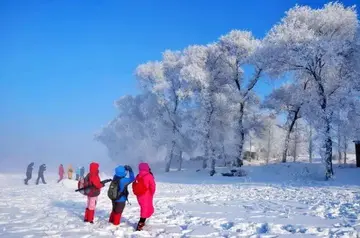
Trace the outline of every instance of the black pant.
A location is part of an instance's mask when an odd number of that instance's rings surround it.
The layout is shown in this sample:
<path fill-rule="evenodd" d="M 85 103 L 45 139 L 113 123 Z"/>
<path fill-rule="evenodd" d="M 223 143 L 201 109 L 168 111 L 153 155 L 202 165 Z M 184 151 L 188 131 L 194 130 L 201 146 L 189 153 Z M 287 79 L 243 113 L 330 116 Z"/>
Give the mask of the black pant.
<path fill-rule="evenodd" d="M 27 176 L 25 180 L 24 181 L 27 186 L 29 180 L 31 180 L 31 176 L 32 178 L 31 174 L 27 174 L 26 176 Z"/>
<path fill-rule="evenodd" d="M 39 175 L 36 181 L 36 184 L 39 184 L 39 180 L 41 179 L 43 184 L 46 184 L 44 177 L 44 175 L 42 174 L 40 175 Z"/>
<path fill-rule="evenodd" d="M 126 203 L 127 202 L 118 202 L 112 201 L 112 211 L 115 213 L 122 214 L 123 211 L 125 207 Z"/>
<path fill-rule="evenodd" d="M 146 219 L 147 218 L 140 218 L 139 223 L 145 223 Z"/>

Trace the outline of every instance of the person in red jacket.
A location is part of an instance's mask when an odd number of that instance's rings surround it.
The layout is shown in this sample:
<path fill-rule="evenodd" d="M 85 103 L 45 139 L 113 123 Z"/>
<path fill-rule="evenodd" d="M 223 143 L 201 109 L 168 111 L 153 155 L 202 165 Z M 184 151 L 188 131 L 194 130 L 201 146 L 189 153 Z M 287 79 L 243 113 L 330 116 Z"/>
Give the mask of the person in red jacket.
<path fill-rule="evenodd" d="M 59 176 L 58 184 L 61 180 L 63 180 L 64 172 L 64 168 L 62 164 L 60 164 L 58 172 Z"/>
<path fill-rule="evenodd" d="M 90 165 L 89 174 L 87 175 L 89 183 L 89 184 L 93 186 L 89 191 L 87 194 L 87 207 L 86 209 L 84 218 L 84 222 L 88 222 L 93 223 L 95 210 L 96 206 L 97 198 L 100 194 L 101 188 L 105 186 L 102 184 L 99 175 L 99 164 L 94 162 L 93 161 Z"/>
<path fill-rule="evenodd" d="M 140 219 L 136 230 L 141 231 L 145 225 L 145 223 L 146 219 L 152 216 L 154 212 L 153 199 L 156 189 L 156 185 L 154 177 L 148 164 L 149 163 L 140 163 L 139 166 L 139 173 L 136 177 L 136 178 L 135 182 L 133 186 L 133 191 L 138 183 L 142 183 L 143 188 L 146 189 L 142 192 L 141 196 L 140 194 L 136 195 L 137 197 L 138 202 L 140 206 Z"/>

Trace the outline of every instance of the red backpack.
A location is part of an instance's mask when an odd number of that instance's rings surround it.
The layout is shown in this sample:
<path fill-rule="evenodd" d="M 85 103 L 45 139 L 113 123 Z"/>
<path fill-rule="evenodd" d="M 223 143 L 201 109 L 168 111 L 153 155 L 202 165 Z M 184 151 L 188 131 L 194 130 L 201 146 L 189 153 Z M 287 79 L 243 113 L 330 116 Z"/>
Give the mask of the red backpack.
<path fill-rule="evenodd" d="M 132 184 L 133 193 L 137 196 L 140 196 L 146 193 L 147 189 L 147 187 L 145 185 L 144 181 L 143 176 L 141 176 L 137 175 L 134 182 Z"/>

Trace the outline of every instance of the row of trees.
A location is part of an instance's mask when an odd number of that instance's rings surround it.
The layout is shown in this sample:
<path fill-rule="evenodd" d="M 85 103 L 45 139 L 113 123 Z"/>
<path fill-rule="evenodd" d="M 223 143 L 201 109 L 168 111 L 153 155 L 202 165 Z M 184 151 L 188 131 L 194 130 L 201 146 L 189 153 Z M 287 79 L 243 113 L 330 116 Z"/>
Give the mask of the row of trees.
<path fill-rule="evenodd" d="M 267 153 L 267 159 L 271 158 L 270 149 L 275 141 L 281 141 L 281 161 L 286 162 L 292 138 L 299 139 L 293 130 L 305 122 L 312 135 L 309 141 L 310 158 L 314 147 L 313 141 L 320 141 L 318 148 L 322 158 L 326 163 L 326 178 L 333 174 L 332 166 L 333 140 L 340 144 L 354 138 L 360 131 L 359 121 L 360 61 L 360 38 L 359 21 L 354 7 L 345 7 L 339 3 L 329 3 L 321 9 L 312 9 L 306 6 L 297 6 L 289 10 L 281 21 L 271 29 L 264 39 L 256 39 L 251 32 L 235 30 L 221 37 L 214 43 L 206 45 L 192 45 L 180 51 L 164 51 L 161 61 L 153 61 L 137 66 L 136 76 L 142 90 L 141 94 L 134 96 L 125 96 L 115 102 L 120 114 L 97 134 L 96 138 L 108 148 L 110 157 L 115 160 L 126 158 L 133 160 L 166 160 L 166 172 L 170 169 L 171 163 L 175 160 L 181 163 L 183 158 L 201 155 L 203 159 L 203 169 L 209 165 L 214 172 L 216 161 L 236 161 L 244 155 L 244 144 L 253 138 L 257 141 L 263 141 L 262 147 Z M 267 76 L 275 80 L 285 76 L 288 80 L 284 85 L 276 89 L 262 101 L 254 91 L 257 84 Z M 279 117 L 285 119 L 280 126 Z"/>

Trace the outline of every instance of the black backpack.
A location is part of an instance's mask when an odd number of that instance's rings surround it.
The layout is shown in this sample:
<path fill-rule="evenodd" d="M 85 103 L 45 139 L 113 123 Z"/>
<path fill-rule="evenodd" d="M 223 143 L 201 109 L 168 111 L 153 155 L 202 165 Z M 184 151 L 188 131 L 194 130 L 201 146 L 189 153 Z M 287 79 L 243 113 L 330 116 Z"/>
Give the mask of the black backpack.
<path fill-rule="evenodd" d="M 120 197 L 125 196 L 127 201 L 128 194 L 129 194 L 127 186 L 129 185 L 127 185 L 125 186 L 123 191 L 121 192 L 119 192 L 119 186 L 121 179 L 122 178 L 118 178 L 111 181 L 108 191 L 108 197 L 113 201 L 115 201 L 119 199 Z"/>

